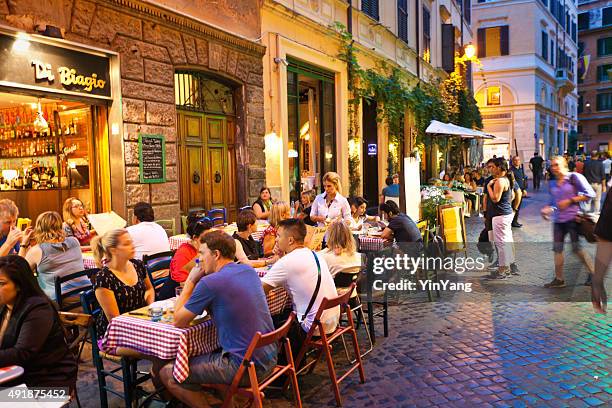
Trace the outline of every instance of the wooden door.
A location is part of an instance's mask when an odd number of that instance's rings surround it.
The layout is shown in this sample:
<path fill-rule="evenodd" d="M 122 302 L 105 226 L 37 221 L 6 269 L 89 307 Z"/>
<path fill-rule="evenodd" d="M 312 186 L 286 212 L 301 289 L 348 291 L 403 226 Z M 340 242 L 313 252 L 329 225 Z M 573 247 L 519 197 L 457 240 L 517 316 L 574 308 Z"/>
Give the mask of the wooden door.
<path fill-rule="evenodd" d="M 219 115 L 210 115 L 194 112 L 178 112 L 179 133 L 179 153 L 180 161 L 179 166 L 181 195 L 181 211 L 186 214 L 193 210 L 200 209 L 227 208 L 228 218 L 234 220 L 236 211 L 235 171 L 234 124 L 233 118 Z"/>

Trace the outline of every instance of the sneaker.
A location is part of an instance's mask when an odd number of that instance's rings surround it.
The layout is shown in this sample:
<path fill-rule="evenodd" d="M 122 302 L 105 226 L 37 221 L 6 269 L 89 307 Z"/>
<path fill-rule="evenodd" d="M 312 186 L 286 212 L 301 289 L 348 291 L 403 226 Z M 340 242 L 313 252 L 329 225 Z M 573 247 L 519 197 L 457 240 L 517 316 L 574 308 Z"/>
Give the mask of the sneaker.
<path fill-rule="evenodd" d="M 560 280 L 556 278 L 555 278 L 549 283 L 544 285 L 545 288 L 560 288 L 565 287 L 565 282 L 564 280 Z"/>
<path fill-rule="evenodd" d="M 519 276 L 520 275 L 518 267 L 516 264 L 517 263 L 511 263 L 510 266 L 510 274 L 515 276 Z"/>
<path fill-rule="evenodd" d="M 488 280 L 504 280 L 508 278 L 508 275 L 498 270 L 496 270 L 489 275 L 485 276 L 485 279 Z"/>
<path fill-rule="evenodd" d="M 521 228 L 522 226 L 522 224 L 518 223 L 513 223 L 512 222 L 511 227 L 516 228 Z"/>

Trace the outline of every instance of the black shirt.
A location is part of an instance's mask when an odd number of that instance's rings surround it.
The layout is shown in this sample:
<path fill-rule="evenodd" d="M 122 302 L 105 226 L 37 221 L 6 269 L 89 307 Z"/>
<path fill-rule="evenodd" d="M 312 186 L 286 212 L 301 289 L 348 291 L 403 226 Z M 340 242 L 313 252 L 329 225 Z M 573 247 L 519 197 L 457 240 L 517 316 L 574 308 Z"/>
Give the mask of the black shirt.
<path fill-rule="evenodd" d="M 542 166 L 544 161 L 542 157 L 540 156 L 534 156 L 534 157 L 530 159 L 530 164 L 531 164 L 534 171 L 542 170 Z"/>
<path fill-rule="evenodd" d="M 421 242 L 422 240 L 421 234 L 417 226 L 411 218 L 405 214 L 401 213 L 393 217 L 389 222 L 388 227 L 393 231 L 394 237 L 397 242 Z"/>
<path fill-rule="evenodd" d="M 589 183 L 602 183 L 602 180 L 605 180 L 605 172 L 603 162 L 598 160 L 587 159 L 584 163 L 583 174 Z"/>
<path fill-rule="evenodd" d="M 517 167 L 511 166 L 510 169 L 514 175 L 515 181 L 518 185 L 518 186 L 521 190 L 525 190 L 526 189 L 524 172 L 522 167 Z"/>
<path fill-rule="evenodd" d="M 239 241 L 241 244 L 245 254 L 249 260 L 257 260 L 259 257 L 259 252 L 258 243 L 249 235 L 249 239 L 243 239 L 236 231 L 233 235 L 233 238 Z"/>
<path fill-rule="evenodd" d="M 602 208 L 599 219 L 595 227 L 594 233 L 599 237 L 603 239 L 608 241 L 612 241 L 612 193 L 608 192 Z"/>

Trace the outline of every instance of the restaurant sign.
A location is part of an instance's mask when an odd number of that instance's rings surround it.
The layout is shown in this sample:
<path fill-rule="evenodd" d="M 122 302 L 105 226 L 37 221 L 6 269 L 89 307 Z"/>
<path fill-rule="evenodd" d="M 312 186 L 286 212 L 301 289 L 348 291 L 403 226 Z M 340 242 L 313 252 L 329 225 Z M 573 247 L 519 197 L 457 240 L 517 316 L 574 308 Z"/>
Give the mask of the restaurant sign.
<path fill-rule="evenodd" d="M 16 37 L 0 33 L 0 85 L 31 88 L 54 92 L 86 95 L 101 98 L 109 99 L 111 95 L 110 84 L 110 67 L 109 58 L 103 55 L 86 53 L 69 48 L 61 47 L 37 41 L 31 37 Z"/>

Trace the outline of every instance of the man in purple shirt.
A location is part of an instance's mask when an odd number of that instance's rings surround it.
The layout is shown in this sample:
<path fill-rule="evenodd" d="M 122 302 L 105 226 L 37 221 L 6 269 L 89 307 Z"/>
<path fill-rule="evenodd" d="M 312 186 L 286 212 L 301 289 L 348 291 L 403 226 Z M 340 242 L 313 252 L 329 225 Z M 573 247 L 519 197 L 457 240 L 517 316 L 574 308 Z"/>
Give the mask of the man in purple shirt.
<path fill-rule="evenodd" d="M 548 220 L 552 214 L 553 218 L 553 245 L 555 269 L 555 278 L 544 287 L 548 288 L 557 288 L 564 287 L 563 266 L 564 262 L 563 249 L 565 236 L 569 233 L 572 244 L 573 251 L 583 262 L 592 275 L 593 267 L 592 262 L 580 247 L 577 224 L 575 220 L 580 208 L 579 202 L 588 201 L 595 196 L 595 192 L 582 174 L 569 172 L 566 160 L 560 156 L 556 156 L 551 162 L 551 171 L 556 179 L 550 182 L 550 205 L 543 208 L 541 212 L 543 217 Z"/>

